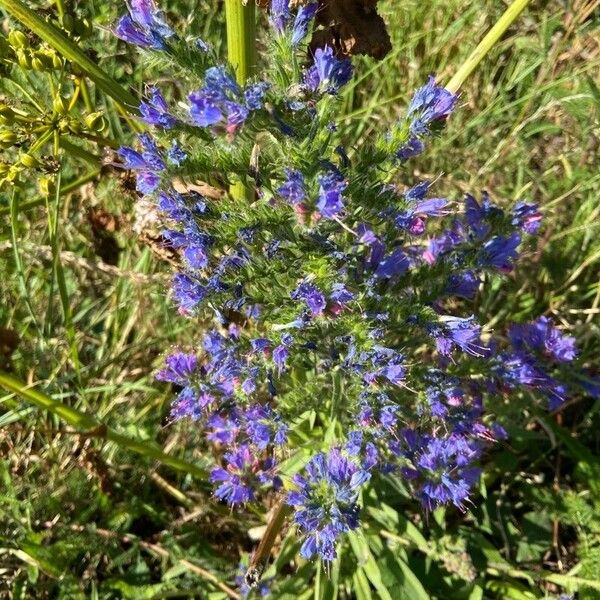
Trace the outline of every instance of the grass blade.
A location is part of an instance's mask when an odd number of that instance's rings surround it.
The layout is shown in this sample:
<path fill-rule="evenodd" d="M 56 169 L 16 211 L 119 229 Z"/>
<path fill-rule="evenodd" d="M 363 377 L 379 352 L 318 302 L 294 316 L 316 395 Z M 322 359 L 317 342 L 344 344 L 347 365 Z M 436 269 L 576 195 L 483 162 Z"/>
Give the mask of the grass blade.
<path fill-rule="evenodd" d="M 206 479 L 207 474 L 203 469 L 193 464 L 169 455 L 152 446 L 146 441 L 139 441 L 121 434 L 112 429 L 93 417 L 50 397 L 36 389 L 30 387 L 8 374 L 0 371 L 0 386 L 20 396 L 38 407 L 51 412 L 72 426 L 82 430 L 84 434 L 110 441 L 123 448 L 157 461 L 172 468 L 189 474 L 200 479 Z"/>

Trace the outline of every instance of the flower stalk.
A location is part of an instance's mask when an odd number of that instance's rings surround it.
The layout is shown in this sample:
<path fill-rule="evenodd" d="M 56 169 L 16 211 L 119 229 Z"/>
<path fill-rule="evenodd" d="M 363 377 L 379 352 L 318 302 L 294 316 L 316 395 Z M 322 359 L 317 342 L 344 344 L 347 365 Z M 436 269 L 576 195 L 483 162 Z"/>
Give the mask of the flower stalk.
<path fill-rule="evenodd" d="M 243 0 L 225 0 L 228 60 L 235 70 L 236 79 L 240 85 L 244 85 L 249 76 L 253 74 L 256 64 L 256 42 L 255 3 L 251 1 L 244 5 Z M 235 198 L 252 201 L 254 191 L 239 181 L 231 186 L 230 193 Z"/>
<path fill-rule="evenodd" d="M 451 79 L 445 87 L 452 93 L 457 93 L 464 82 L 478 66 L 524 9 L 529 4 L 530 0 L 515 0 L 513 2 L 486 35 Z"/>

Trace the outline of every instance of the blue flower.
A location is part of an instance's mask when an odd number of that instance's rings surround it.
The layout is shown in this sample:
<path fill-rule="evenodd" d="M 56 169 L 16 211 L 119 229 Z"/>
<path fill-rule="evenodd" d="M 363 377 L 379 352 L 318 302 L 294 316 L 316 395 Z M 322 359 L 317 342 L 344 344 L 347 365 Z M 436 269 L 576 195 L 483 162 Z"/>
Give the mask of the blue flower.
<path fill-rule="evenodd" d="M 473 316 L 466 318 L 447 316 L 440 317 L 440 325 L 429 325 L 429 332 L 435 340 L 438 351 L 445 356 L 449 356 L 454 348 L 457 347 L 469 354 L 476 357 L 482 357 L 487 355 L 487 349 L 481 345 L 480 338 L 480 327 Z"/>
<path fill-rule="evenodd" d="M 449 295 L 454 295 L 468 299 L 472 299 L 475 295 L 481 282 L 479 276 L 472 270 L 450 275 L 446 288 L 446 293 Z"/>
<path fill-rule="evenodd" d="M 183 312 L 186 313 L 192 310 L 203 300 L 206 295 L 206 289 L 186 275 L 181 273 L 176 273 L 173 279 L 172 287 L 173 293 L 173 297 Z"/>
<path fill-rule="evenodd" d="M 322 216 L 329 219 L 338 215 L 342 210 L 344 206 L 342 201 L 343 199 L 342 193 L 347 185 L 344 176 L 332 165 L 328 165 L 328 170 L 319 177 L 319 197 L 316 206 Z"/>
<path fill-rule="evenodd" d="M 152 0 L 132 0 L 129 6 L 129 10 L 130 14 L 122 17 L 117 24 L 115 31 L 116 35 L 121 39 L 127 42 L 146 48 L 164 49 L 166 46 L 166 40 L 174 35 L 173 30 L 168 26 L 160 12 Z"/>
<path fill-rule="evenodd" d="M 403 472 L 409 478 L 420 478 L 418 495 L 424 508 L 430 511 L 440 505 L 451 503 L 460 509 L 465 511 L 465 506 L 472 488 L 477 482 L 481 471 L 471 465 L 479 456 L 480 450 L 474 443 L 459 435 L 451 435 L 445 438 L 439 438 L 426 436 L 420 443 L 420 447 L 413 462 L 414 470 L 408 469 Z"/>
<path fill-rule="evenodd" d="M 412 157 L 416 156 L 420 154 L 424 151 L 425 146 L 423 142 L 417 137 L 413 136 L 402 146 L 395 152 L 395 157 L 403 161 L 407 160 Z"/>
<path fill-rule="evenodd" d="M 289 6 L 289 0 L 272 0 L 271 5 L 269 19 L 271 25 L 276 32 L 280 34 L 284 33 L 285 30 L 291 19 L 291 16 Z"/>
<path fill-rule="evenodd" d="M 247 108 L 251 110 L 258 110 L 262 108 L 264 103 L 264 98 L 266 91 L 272 86 L 267 82 L 261 82 L 248 86 L 244 91 L 244 98 Z"/>
<path fill-rule="evenodd" d="M 411 120 L 410 127 L 411 134 L 414 136 L 430 135 L 430 127 L 433 123 L 445 120 L 453 110 L 458 100 L 457 96 L 444 88 L 436 85 L 434 76 L 430 76 L 427 84 L 415 92 L 408 109 L 407 113 Z"/>
<path fill-rule="evenodd" d="M 350 80 L 352 76 L 352 65 L 350 59 L 338 59 L 334 54 L 333 48 L 328 45 L 323 48 L 317 48 L 314 54 L 314 64 L 307 71 L 305 75 L 305 84 L 313 91 L 317 91 L 326 92 L 330 94 L 336 94 L 338 90 Z"/>
<path fill-rule="evenodd" d="M 187 158 L 187 154 L 179 145 L 175 140 L 171 146 L 166 152 L 167 158 L 172 165 L 179 166 Z"/>
<path fill-rule="evenodd" d="M 514 348 L 519 351 L 529 347 L 535 350 L 544 352 L 559 362 L 568 362 L 573 361 L 577 354 L 576 341 L 574 337 L 562 335 L 560 331 L 555 327 L 551 319 L 543 316 L 531 324 L 517 325 L 510 326 L 509 337 Z"/>
<path fill-rule="evenodd" d="M 370 473 L 358 467 L 341 453 L 339 449 L 333 448 L 327 455 L 320 453 L 313 457 L 305 468 L 306 475 L 295 475 L 293 479 L 296 489 L 287 493 L 287 503 L 295 508 L 294 520 L 305 538 L 299 553 L 308 560 L 318 553 L 326 561 L 334 560 L 337 556 L 335 546 L 337 540 L 342 533 L 358 528 L 359 522 L 359 508 L 357 502 L 359 490 L 370 478 Z"/>
<path fill-rule="evenodd" d="M 226 453 L 224 457 L 228 464 L 225 468 L 216 468 L 212 470 L 209 479 L 213 483 L 221 483 L 214 493 L 217 497 L 231 505 L 244 504 L 255 499 L 255 491 L 260 485 L 271 484 L 276 490 L 280 487 L 281 481 L 274 473 L 276 463 L 270 458 L 263 460 L 257 458 L 247 445 L 242 445 L 234 451 Z"/>
<path fill-rule="evenodd" d="M 177 352 L 165 358 L 166 368 L 158 372 L 156 376 L 158 380 L 170 382 L 180 385 L 187 385 L 194 374 L 195 376 L 198 366 L 198 359 L 196 355 L 189 353 Z"/>
<path fill-rule="evenodd" d="M 541 224 L 542 216 L 537 204 L 531 204 L 520 202 L 514 206 L 512 224 L 517 225 L 526 233 L 531 234 L 535 234 L 538 230 Z"/>
<path fill-rule="evenodd" d="M 139 107 L 142 118 L 147 124 L 159 126 L 165 129 L 173 128 L 177 123 L 177 119 L 169 113 L 168 105 L 157 87 L 152 86 L 149 91 L 150 97 L 148 102 L 141 102 Z"/>
<path fill-rule="evenodd" d="M 308 32 L 308 27 L 315 15 L 318 9 L 318 2 L 311 2 L 300 7 L 297 13 L 292 29 L 292 34 L 291 41 L 293 47 L 297 47 L 306 36 Z"/>
<path fill-rule="evenodd" d="M 304 185 L 304 177 L 300 171 L 288 168 L 285 169 L 286 180 L 276 189 L 276 193 L 293 205 L 301 203 L 306 197 L 306 193 Z"/>
<path fill-rule="evenodd" d="M 483 267 L 493 267 L 504 272 L 510 272 L 513 266 L 512 261 L 518 257 L 518 253 L 517 249 L 521 242 L 521 236 L 516 232 L 507 237 L 503 236 L 497 236 L 486 242 L 480 252 L 478 259 L 479 265 Z"/>
<path fill-rule="evenodd" d="M 217 123 L 223 118 L 223 114 L 221 110 L 216 104 L 214 100 L 207 95 L 204 91 L 200 90 L 189 95 L 189 99 L 191 103 L 190 114 L 194 123 L 202 127 L 208 127 Z"/>
<path fill-rule="evenodd" d="M 405 253 L 400 249 L 396 249 L 386 256 L 382 258 L 375 271 L 375 277 L 378 279 L 390 279 L 393 277 L 402 275 L 409 269 L 410 262 Z"/>

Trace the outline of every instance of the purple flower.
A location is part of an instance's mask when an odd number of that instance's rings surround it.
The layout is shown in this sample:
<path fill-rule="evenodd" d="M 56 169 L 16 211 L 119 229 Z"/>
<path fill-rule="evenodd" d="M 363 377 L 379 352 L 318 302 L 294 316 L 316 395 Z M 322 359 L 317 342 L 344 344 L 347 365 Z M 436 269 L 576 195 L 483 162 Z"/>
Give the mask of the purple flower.
<path fill-rule="evenodd" d="M 313 283 L 303 282 L 291 293 L 291 298 L 295 300 L 302 299 L 304 300 L 311 314 L 315 316 L 322 314 L 326 306 L 326 299 L 324 295 Z"/>
<path fill-rule="evenodd" d="M 513 325 L 509 331 L 509 337 L 514 348 L 518 351 L 528 347 L 535 350 L 544 352 L 559 362 L 568 362 L 573 361 L 577 354 L 576 341 L 575 337 L 562 335 L 560 331 L 555 327 L 551 319 L 542 316 L 536 321 L 531 324 L 517 325 Z"/>
<path fill-rule="evenodd" d="M 286 360 L 287 360 L 289 352 L 287 347 L 282 344 L 278 346 L 273 350 L 273 360 L 278 368 L 279 372 L 285 369 Z"/>
<path fill-rule="evenodd" d="M 308 27 L 315 15 L 318 9 L 318 2 L 311 2 L 300 7 L 293 24 L 291 41 L 293 47 L 297 47 L 306 36 L 308 31 Z"/>
<path fill-rule="evenodd" d="M 228 97 L 233 99 L 241 97 L 241 90 L 234 78 L 223 65 L 219 65 L 207 69 L 204 76 L 204 89 L 207 94 L 214 99 L 224 100 Z"/>
<path fill-rule="evenodd" d="M 430 511 L 440 505 L 451 503 L 460 509 L 465 511 L 465 504 L 468 499 L 471 488 L 478 482 L 480 470 L 471 466 L 480 454 L 480 450 L 474 443 L 459 435 L 451 435 L 445 438 L 426 437 L 420 441 L 418 450 L 413 461 L 413 470 L 409 469 L 405 474 L 410 478 L 417 479 L 418 495 L 424 508 Z"/>
<path fill-rule="evenodd" d="M 327 171 L 319 177 L 319 197 L 317 203 L 317 208 L 322 216 L 329 219 L 334 217 L 342 211 L 343 207 L 343 198 L 342 193 L 347 185 L 346 181 L 342 174 L 333 165 L 329 165 Z"/>
<path fill-rule="evenodd" d="M 475 296 L 480 284 L 480 278 L 474 271 L 465 271 L 460 273 L 451 275 L 448 280 L 446 291 L 447 294 L 462 297 L 467 299 L 471 299 Z"/>
<path fill-rule="evenodd" d="M 157 87 L 152 86 L 149 91 L 150 95 L 148 102 L 142 102 L 139 107 L 142 118 L 147 124 L 160 126 L 165 129 L 173 128 L 177 123 L 177 119 L 169 113 L 168 106 L 164 98 Z"/>
<path fill-rule="evenodd" d="M 174 35 L 173 30 L 168 26 L 160 12 L 152 0 L 132 0 L 129 6 L 130 15 L 123 16 L 119 21 L 115 30 L 116 35 L 121 39 L 127 42 L 146 48 L 164 49 L 166 45 L 166 39 Z"/>
<path fill-rule="evenodd" d="M 249 109 L 245 106 L 236 102 L 230 101 L 224 102 L 224 107 L 227 117 L 227 123 L 230 125 L 239 125 L 244 122 L 247 118 L 249 114 Z"/>
<path fill-rule="evenodd" d="M 300 171 L 288 168 L 285 168 L 285 172 L 286 178 L 285 182 L 276 189 L 276 193 L 293 205 L 296 205 L 302 202 L 306 197 L 306 193 L 304 185 L 304 177 Z"/>
<path fill-rule="evenodd" d="M 399 159 L 403 161 L 420 154 L 424 151 L 425 146 L 423 142 L 416 137 L 413 136 L 402 146 L 395 152 L 395 156 Z"/>
<path fill-rule="evenodd" d="M 370 473 L 358 467 L 341 453 L 339 449 L 333 448 L 327 455 L 320 453 L 313 457 L 306 466 L 304 475 L 294 475 L 293 480 L 296 490 L 288 492 L 287 503 L 295 508 L 294 520 L 305 538 L 299 553 L 308 560 L 318 553 L 323 560 L 330 561 L 336 558 L 336 542 L 341 534 L 357 528 L 359 524 L 359 508 L 357 502 L 359 489 L 370 479 Z"/>
<path fill-rule="evenodd" d="M 290 21 L 291 18 L 289 6 L 289 0 L 272 0 L 269 18 L 272 28 L 279 34 L 283 34 Z"/>
<path fill-rule="evenodd" d="M 317 91 L 326 92 L 330 94 L 336 94 L 339 89 L 351 79 L 352 75 L 352 65 L 350 59 L 338 59 L 335 55 L 333 50 L 329 45 L 322 48 L 317 48 L 314 54 L 314 65 L 308 69 L 305 75 L 305 82 L 312 91 Z"/>
<path fill-rule="evenodd" d="M 393 277 L 402 275 L 409 269 L 410 262 L 405 253 L 401 249 L 397 249 L 383 258 L 377 267 L 375 274 L 376 279 L 389 279 Z"/>
<path fill-rule="evenodd" d="M 535 234 L 541 225 L 542 215 L 538 208 L 538 204 L 531 204 L 520 202 L 514 206 L 512 224 L 521 227 L 524 232 L 530 234 Z"/>
<path fill-rule="evenodd" d="M 246 445 L 242 445 L 234 451 L 224 454 L 227 464 L 226 468 L 216 468 L 212 470 L 209 479 L 213 483 L 221 483 L 214 493 L 217 497 L 231 505 L 243 504 L 255 500 L 255 491 L 260 485 L 269 483 L 276 489 L 281 486 L 281 481 L 274 474 L 275 464 L 273 460 L 269 458 L 261 461 Z"/>
<path fill-rule="evenodd" d="M 260 110 L 263 106 L 265 92 L 272 86 L 267 82 L 261 82 L 248 86 L 244 91 L 244 98 L 247 108 L 251 110 Z"/>
<path fill-rule="evenodd" d="M 470 194 L 465 194 L 465 221 L 471 230 L 474 237 L 478 240 L 486 236 L 491 231 L 490 221 L 494 218 L 502 215 L 502 211 L 490 201 L 489 195 L 485 190 L 482 194 L 482 201 L 480 206 L 475 197 Z"/>
<path fill-rule="evenodd" d="M 215 103 L 204 91 L 200 90 L 189 95 L 189 99 L 191 103 L 190 114 L 194 123 L 202 127 L 208 127 L 217 123 L 223 118 L 223 114 L 220 108 Z"/>
<path fill-rule="evenodd" d="M 160 176 L 153 172 L 142 172 L 137 174 L 136 181 L 136 188 L 140 193 L 145 194 L 150 194 L 157 190 L 159 186 L 161 181 Z"/>
<path fill-rule="evenodd" d="M 172 287 L 173 293 L 173 297 L 183 312 L 186 313 L 192 310 L 203 300 L 206 295 L 206 290 L 200 285 L 184 274 L 180 273 L 176 273 L 173 279 Z"/>
<path fill-rule="evenodd" d="M 482 357 L 487 355 L 487 349 L 481 345 L 480 338 L 480 327 L 473 316 L 466 318 L 448 316 L 440 317 L 440 324 L 429 326 L 430 335 L 435 339 L 438 352 L 445 356 L 449 356 L 456 346 L 472 356 Z"/>
<path fill-rule="evenodd" d="M 196 354 L 177 352 L 165 358 L 166 367 L 157 373 L 156 378 L 161 381 L 171 382 L 180 385 L 187 385 L 191 377 L 196 374 L 198 366 L 198 360 Z"/>
<path fill-rule="evenodd" d="M 247 410 L 245 414 L 245 428 L 251 442 L 260 450 L 264 450 L 271 444 L 278 446 L 285 444 L 287 440 L 287 432 L 288 428 L 277 413 L 271 407 L 263 405 L 254 405 Z"/>
<path fill-rule="evenodd" d="M 408 108 L 407 114 L 411 118 L 410 131 L 413 136 L 421 136 L 430 134 L 429 128 L 431 124 L 446 119 L 453 110 L 458 100 L 457 96 L 444 88 L 436 85 L 434 76 L 430 76 L 427 84 L 416 91 Z"/>
<path fill-rule="evenodd" d="M 512 261 L 517 258 L 518 254 L 517 249 L 521 242 L 521 236 L 517 233 L 513 233 L 509 237 L 497 236 L 485 243 L 479 254 L 478 260 L 481 267 L 493 267 L 504 272 L 510 272 L 513 266 Z"/>
<path fill-rule="evenodd" d="M 179 145 L 176 140 L 167 151 L 167 158 L 172 165 L 178 166 L 187 158 L 187 154 Z"/>

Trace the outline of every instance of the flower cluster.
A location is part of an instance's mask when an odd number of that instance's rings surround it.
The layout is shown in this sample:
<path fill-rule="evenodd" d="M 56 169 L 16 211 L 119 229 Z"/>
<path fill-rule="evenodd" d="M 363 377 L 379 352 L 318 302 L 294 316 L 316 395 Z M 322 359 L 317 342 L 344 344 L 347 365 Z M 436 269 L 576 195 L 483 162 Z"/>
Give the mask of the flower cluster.
<path fill-rule="evenodd" d="M 397 176 L 405 161 L 425 150 L 425 142 L 438 134 L 459 100 L 456 95 L 438 85 L 433 77 L 415 93 L 406 114 L 387 131 L 348 151 L 336 126 L 337 97 L 352 78 L 352 64 L 328 46 L 310 52 L 302 42 L 309 32 L 317 4 L 305 4 L 294 14 L 286 0 L 273 0 L 270 15 L 274 38 L 260 78 L 237 83 L 229 65 L 187 62 L 164 41 L 173 34 L 151 0 L 132 0 L 129 16 L 116 27 L 122 39 L 157 50 L 189 76 L 188 105 L 170 106 L 165 93 L 153 87 L 139 109 L 144 121 L 154 127 L 153 135 L 141 134 L 139 149 L 121 148 L 122 167 L 136 171 L 139 192 L 154 197 L 165 227 L 161 237 L 179 258 L 171 293 L 180 313 L 199 322 L 205 335 L 196 349 L 171 353 L 158 377 L 179 389 L 172 410 L 172 419 L 191 418 L 218 458 L 210 476 L 217 498 L 235 506 L 257 500 L 262 493 L 283 488 L 303 540 L 301 555 L 333 560 L 340 535 L 359 526 L 359 494 L 374 472 L 403 479 L 426 511 L 449 503 L 465 511 L 479 475 L 478 461 L 488 444 L 507 436 L 490 411 L 489 400 L 517 390 L 539 391 L 556 408 L 574 384 L 558 367 L 576 358 L 574 339 L 563 335 L 548 318 L 510 328 L 507 340 L 486 335 L 469 305 L 485 282 L 512 270 L 528 236 L 539 230 L 541 215 L 535 204 L 520 202 L 510 211 L 495 205 L 485 191 L 479 200 L 468 194 L 461 205 L 433 194 L 430 180 L 403 185 Z M 202 181 L 243 184 L 250 194 L 203 197 L 190 184 Z M 312 453 L 302 472 L 282 466 L 282 459 L 303 454 L 308 446 Z"/>

